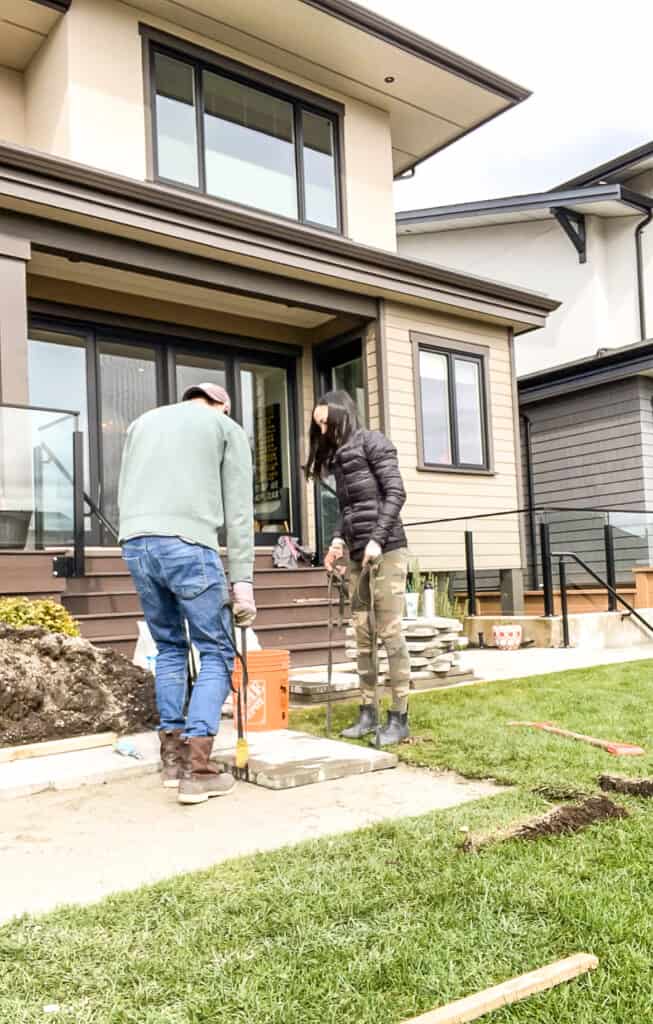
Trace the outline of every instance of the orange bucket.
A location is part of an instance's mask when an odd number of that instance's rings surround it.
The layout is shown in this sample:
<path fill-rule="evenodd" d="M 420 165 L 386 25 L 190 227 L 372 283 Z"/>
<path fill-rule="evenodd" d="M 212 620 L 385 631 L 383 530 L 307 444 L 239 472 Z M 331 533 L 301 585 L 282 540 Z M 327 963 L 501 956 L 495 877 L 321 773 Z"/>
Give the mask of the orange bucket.
<path fill-rule="evenodd" d="M 289 690 L 289 652 L 284 650 L 260 650 L 249 653 L 247 658 L 249 679 L 247 698 L 247 729 L 254 732 L 288 728 Z M 235 665 L 232 681 L 234 689 L 239 690 L 242 683 L 242 669 L 239 659 Z M 237 723 L 237 698 L 234 693 L 234 722 Z"/>

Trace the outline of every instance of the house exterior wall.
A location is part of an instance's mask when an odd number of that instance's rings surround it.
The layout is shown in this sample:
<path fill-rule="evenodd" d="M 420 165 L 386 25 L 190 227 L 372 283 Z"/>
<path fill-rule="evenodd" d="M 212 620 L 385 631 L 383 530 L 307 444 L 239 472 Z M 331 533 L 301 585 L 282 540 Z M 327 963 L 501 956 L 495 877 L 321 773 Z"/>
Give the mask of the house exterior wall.
<path fill-rule="evenodd" d="M 511 371 L 510 338 L 506 329 L 397 304 L 386 303 L 384 335 L 390 402 L 387 432 L 396 446 L 408 497 L 403 515 L 406 522 L 506 511 L 518 508 L 518 473 L 514 414 L 515 410 Z M 418 469 L 418 430 L 411 332 L 486 346 L 489 351 L 490 427 L 493 467 L 492 474 L 472 474 L 422 471 Z M 492 519 L 468 520 L 447 525 L 408 528 L 410 555 L 419 559 L 421 570 L 452 572 L 464 569 L 464 530 L 473 530 L 477 569 L 508 569 L 521 567 L 521 549 L 518 516 L 511 515 Z"/>
<path fill-rule="evenodd" d="M 561 301 L 561 307 L 550 315 L 545 328 L 515 339 L 517 375 L 522 375 L 594 354 L 599 347 L 626 344 L 639 339 L 636 333 L 636 292 L 634 281 L 634 243 L 631 237 L 637 218 L 619 218 L 619 226 L 630 240 L 630 253 L 620 238 L 618 248 L 612 235 L 606 235 L 605 221 L 596 217 L 586 217 L 588 256 L 586 264 L 580 264 L 575 250 L 556 221 L 544 219 L 438 232 L 399 235 L 399 253 L 543 292 Z M 616 260 L 619 264 L 615 271 L 623 277 L 616 307 L 612 304 L 613 293 L 607 268 Z"/>
<path fill-rule="evenodd" d="M 143 23 L 341 102 L 344 106 L 344 155 L 348 233 L 355 241 L 390 250 L 396 249 L 393 201 L 392 153 L 389 116 L 384 111 L 322 87 L 228 47 L 128 5 L 110 0 L 76 0 L 34 59 L 27 73 L 28 145 L 90 166 L 142 180 L 147 180 L 147 147 L 142 42 L 138 23 Z"/>
<path fill-rule="evenodd" d="M 653 497 L 653 380 L 635 377 L 630 379 L 596 387 L 522 406 L 531 423 L 531 463 L 535 505 L 550 505 L 575 508 L 633 509 L 629 515 L 610 514 L 610 522 L 615 528 L 615 550 L 619 580 L 627 579 L 633 564 L 648 564 L 651 554 L 643 517 L 635 512 L 648 508 Z M 603 527 L 607 520 L 604 514 L 579 511 L 547 513 L 554 550 L 572 550 L 585 560 L 601 575 L 605 575 L 605 556 Z M 582 570 L 570 566 L 571 578 L 585 584 L 591 582 Z M 526 454 L 525 433 L 522 429 L 522 455 L 526 474 Z"/>
<path fill-rule="evenodd" d="M 25 113 L 24 82 L 23 73 L 8 68 L 0 67 L 0 139 L 14 144 L 25 145 Z"/>

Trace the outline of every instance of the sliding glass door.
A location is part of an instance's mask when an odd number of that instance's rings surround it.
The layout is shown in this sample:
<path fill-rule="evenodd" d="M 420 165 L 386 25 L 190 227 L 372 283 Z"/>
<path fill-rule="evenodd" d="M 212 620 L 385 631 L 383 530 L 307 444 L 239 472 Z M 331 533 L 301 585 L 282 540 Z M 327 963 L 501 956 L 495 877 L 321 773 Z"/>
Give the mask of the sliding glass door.
<path fill-rule="evenodd" d="M 226 348 L 148 332 L 120 330 L 89 324 L 72 326 L 35 317 L 30 328 L 29 359 L 30 404 L 79 411 L 79 422 L 85 436 L 85 490 L 112 525 L 118 523 L 117 491 L 120 466 L 128 425 L 141 414 L 157 406 L 180 400 L 187 387 L 208 382 L 225 386 L 232 398 L 232 416 L 245 428 L 252 450 L 256 540 L 258 544 L 273 544 L 280 533 L 297 531 L 298 462 L 295 423 L 295 359 L 286 355 L 258 355 L 234 338 Z M 111 545 L 114 541 L 87 515 L 87 542 Z"/>

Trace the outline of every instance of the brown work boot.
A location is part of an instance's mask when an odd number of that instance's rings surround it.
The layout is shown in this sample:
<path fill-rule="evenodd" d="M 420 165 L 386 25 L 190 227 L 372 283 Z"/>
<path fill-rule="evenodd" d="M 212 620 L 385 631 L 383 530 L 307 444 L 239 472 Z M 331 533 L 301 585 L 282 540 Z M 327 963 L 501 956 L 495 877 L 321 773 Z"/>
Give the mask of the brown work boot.
<path fill-rule="evenodd" d="M 165 731 L 161 729 L 159 733 L 160 743 L 161 771 L 162 782 L 165 788 L 178 788 L 181 764 L 181 730 Z"/>
<path fill-rule="evenodd" d="M 235 788 L 235 780 L 231 774 L 220 771 L 216 765 L 209 761 L 213 745 L 214 736 L 197 737 L 193 736 L 181 743 L 182 762 L 178 794 L 178 802 L 185 804 L 194 804 L 207 801 L 210 797 L 227 795 Z"/>

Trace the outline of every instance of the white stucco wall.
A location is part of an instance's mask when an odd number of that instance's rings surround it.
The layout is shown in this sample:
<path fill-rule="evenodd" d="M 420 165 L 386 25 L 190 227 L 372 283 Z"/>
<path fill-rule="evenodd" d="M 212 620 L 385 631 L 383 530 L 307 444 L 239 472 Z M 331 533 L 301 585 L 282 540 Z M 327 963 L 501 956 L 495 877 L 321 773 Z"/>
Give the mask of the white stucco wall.
<path fill-rule="evenodd" d="M 626 345 L 640 340 L 636 288 L 634 231 L 639 217 L 607 218 L 588 216 L 586 222 L 588 258 L 586 264 L 580 264 L 575 250 L 558 224 L 552 219 L 527 221 L 435 233 L 399 235 L 399 252 L 545 293 L 562 302 L 561 308 L 550 315 L 545 328 L 516 338 L 516 371 L 521 375 L 594 354 L 599 347 Z M 648 270 L 647 279 L 653 286 L 653 236 L 646 240 Z M 649 286 L 651 315 L 649 333 L 653 335 L 653 291 Z"/>
<path fill-rule="evenodd" d="M 22 73 L 8 68 L 0 67 L 0 139 L 14 144 L 23 145 L 25 141 L 25 122 L 24 81 Z"/>
<path fill-rule="evenodd" d="M 33 146 L 98 168 L 142 180 L 146 179 L 146 140 L 142 46 L 138 23 L 147 24 L 344 103 L 346 193 L 349 236 L 362 243 L 390 250 L 396 250 L 390 125 L 387 113 L 254 58 L 117 0 L 76 0 L 33 63 L 28 76 L 28 101 Z M 55 124 L 47 123 L 52 109 L 47 87 L 51 84 L 54 101 Z"/>

